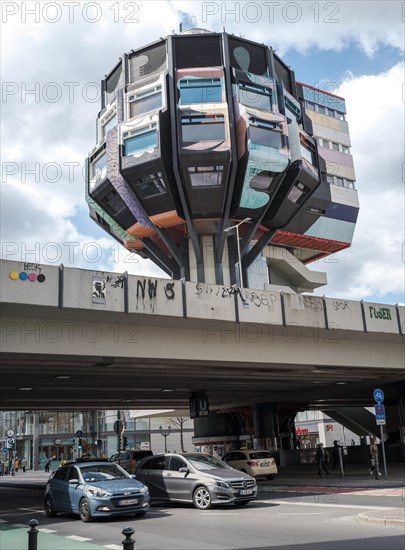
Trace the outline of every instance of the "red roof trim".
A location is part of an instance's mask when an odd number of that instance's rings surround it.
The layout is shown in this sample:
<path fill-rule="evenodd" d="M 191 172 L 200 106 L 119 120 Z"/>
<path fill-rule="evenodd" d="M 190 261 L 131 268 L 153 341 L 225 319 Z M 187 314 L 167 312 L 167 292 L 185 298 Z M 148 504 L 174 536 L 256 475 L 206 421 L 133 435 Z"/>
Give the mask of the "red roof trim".
<path fill-rule="evenodd" d="M 342 250 L 351 246 L 350 243 L 337 241 L 299 234 L 278 230 L 271 240 L 272 243 L 276 243 L 314 250 L 319 252 L 319 254 L 312 258 L 308 259 L 308 262 L 313 261 L 319 257 Z"/>
<path fill-rule="evenodd" d="M 297 80 L 296 84 L 299 84 L 308 88 L 310 88 L 321 93 L 326 94 L 330 96 L 335 97 L 344 101 L 345 101 L 345 98 L 342 97 L 335 94 L 333 94 L 324 90 L 320 90 L 320 89 L 309 85 L 301 82 L 299 82 Z"/>

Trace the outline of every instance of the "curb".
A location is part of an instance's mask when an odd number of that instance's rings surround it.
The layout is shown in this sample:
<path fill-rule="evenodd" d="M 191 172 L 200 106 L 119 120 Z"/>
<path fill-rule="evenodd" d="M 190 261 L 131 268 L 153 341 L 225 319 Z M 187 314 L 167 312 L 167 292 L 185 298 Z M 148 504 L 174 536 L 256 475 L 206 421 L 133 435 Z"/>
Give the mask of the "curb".
<path fill-rule="evenodd" d="M 405 518 L 393 517 L 386 517 L 388 518 L 380 517 L 375 517 L 369 514 L 371 512 L 363 512 L 357 516 L 358 520 L 363 523 L 372 524 L 376 524 L 388 526 L 396 526 L 405 527 Z M 404 513 L 402 509 L 397 509 L 400 513 Z"/>

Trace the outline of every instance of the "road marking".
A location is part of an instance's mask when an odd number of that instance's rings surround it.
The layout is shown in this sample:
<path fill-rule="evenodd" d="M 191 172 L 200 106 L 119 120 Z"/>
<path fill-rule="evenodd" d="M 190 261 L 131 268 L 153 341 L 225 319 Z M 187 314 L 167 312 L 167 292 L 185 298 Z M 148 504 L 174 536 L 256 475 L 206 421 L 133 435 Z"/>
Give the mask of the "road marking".
<path fill-rule="evenodd" d="M 26 528 L 29 526 L 26 524 L 13 524 L 13 527 L 20 528 Z"/>
<path fill-rule="evenodd" d="M 103 547 L 108 548 L 112 550 L 122 550 L 122 545 L 110 544 L 112 545 L 103 545 Z"/>
<path fill-rule="evenodd" d="M 45 533 L 52 534 L 50 533 L 55 533 L 58 531 L 56 530 L 45 528 L 38 528 L 38 531 Z"/>
<path fill-rule="evenodd" d="M 278 516 L 279 515 L 295 515 L 299 514 L 300 516 L 303 515 L 325 515 L 325 512 L 293 512 L 289 513 L 283 512 L 279 512 Z"/>
<path fill-rule="evenodd" d="M 69 539 L 83 542 L 93 540 L 90 538 L 83 537 L 76 535 L 72 535 L 70 536 L 66 536 L 67 539 Z"/>
<path fill-rule="evenodd" d="M 0 519 L 0 524 L 8 523 L 8 521 L 3 519 Z"/>
<path fill-rule="evenodd" d="M 297 506 L 326 507 L 350 509 L 381 510 L 390 510 L 394 509 L 393 507 L 373 506 L 358 505 L 338 504 L 316 503 L 293 502 L 289 502 L 273 500 L 269 503 Z M 268 503 L 268 501 L 256 501 L 259 502 Z"/>

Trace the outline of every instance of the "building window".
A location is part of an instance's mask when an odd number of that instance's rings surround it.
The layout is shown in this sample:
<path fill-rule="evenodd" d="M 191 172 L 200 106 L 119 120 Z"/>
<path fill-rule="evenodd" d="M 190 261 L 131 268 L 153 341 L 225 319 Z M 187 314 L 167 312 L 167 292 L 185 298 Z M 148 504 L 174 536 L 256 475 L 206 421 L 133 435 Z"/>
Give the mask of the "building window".
<path fill-rule="evenodd" d="M 306 102 L 306 107 L 308 110 L 315 111 L 315 104 L 311 102 L 307 101 Z"/>
<path fill-rule="evenodd" d="M 266 87 L 243 82 L 239 84 L 239 102 L 244 105 L 253 108 L 267 111 L 271 111 L 272 106 L 272 102 L 271 91 Z"/>
<path fill-rule="evenodd" d="M 332 142 L 331 141 L 332 147 L 332 149 L 336 151 L 339 151 L 339 144 Z"/>
<path fill-rule="evenodd" d="M 182 139 L 183 143 L 195 143 L 203 141 L 217 141 L 225 139 L 225 120 L 223 115 L 208 115 L 204 116 L 189 116 L 181 118 L 182 130 Z"/>
<path fill-rule="evenodd" d="M 131 118 L 162 108 L 162 97 L 161 86 L 159 85 L 145 91 L 139 92 L 135 94 L 129 96 L 129 102 L 130 118 Z"/>
<path fill-rule="evenodd" d="M 299 182 L 297 182 L 290 191 L 287 197 L 290 201 L 298 205 L 300 205 L 304 200 L 308 193 L 309 193 L 310 189 L 303 184 Z"/>
<path fill-rule="evenodd" d="M 138 191 L 143 198 L 149 198 L 155 196 L 160 195 L 166 192 L 164 181 L 163 181 L 161 172 L 157 172 L 141 178 L 139 178 L 135 184 Z"/>
<path fill-rule="evenodd" d="M 92 187 L 104 178 L 106 174 L 107 166 L 107 156 L 105 150 L 96 160 L 91 163 L 90 174 L 90 178 L 92 181 Z"/>
<path fill-rule="evenodd" d="M 219 165 L 217 166 L 210 166 L 188 167 L 188 171 L 190 176 L 191 184 L 194 187 L 218 187 L 222 184 L 223 165 Z"/>
<path fill-rule="evenodd" d="M 314 155 L 313 151 L 308 148 L 307 148 L 301 141 L 300 146 L 301 157 L 308 161 L 310 164 L 314 166 L 315 164 L 314 159 Z"/>
<path fill-rule="evenodd" d="M 342 146 L 342 152 L 345 154 L 350 154 L 349 149 L 348 147 L 344 146 Z"/>
<path fill-rule="evenodd" d="M 184 78 L 179 81 L 180 95 L 180 99 L 179 103 L 183 105 L 199 103 L 218 103 L 222 102 L 222 87 L 221 78 Z"/>
<path fill-rule="evenodd" d="M 117 125 L 117 117 L 115 113 L 111 118 L 108 119 L 108 121 L 102 124 L 102 132 L 103 138 L 105 138 L 107 134 L 108 131 L 113 128 Z"/>
<path fill-rule="evenodd" d="M 345 120 L 345 116 L 344 113 L 338 111 L 334 111 L 334 117 L 340 120 Z"/>
<path fill-rule="evenodd" d="M 261 149 L 269 147 L 277 149 L 281 149 L 284 144 L 283 136 L 279 124 L 257 119 L 250 117 L 249 124 L 249 133 L 252 149 Z"/>
<path fill-rule="evenodd" d="M 124 156 L 156 148 L 158 147 L 158 135 L 156 125 L 155 123 L 146 127 L 129 132 L 125 132 L 123 135 L 124 141 Z"/>
<path fill-rule="evenodd" d="M 355 182 L 352 180 L 350 180 L 331 175 L 327 175 L 327 183 L 331 185 L 334 185 L 347 188 L 350 189 L 355 189 Z"/>

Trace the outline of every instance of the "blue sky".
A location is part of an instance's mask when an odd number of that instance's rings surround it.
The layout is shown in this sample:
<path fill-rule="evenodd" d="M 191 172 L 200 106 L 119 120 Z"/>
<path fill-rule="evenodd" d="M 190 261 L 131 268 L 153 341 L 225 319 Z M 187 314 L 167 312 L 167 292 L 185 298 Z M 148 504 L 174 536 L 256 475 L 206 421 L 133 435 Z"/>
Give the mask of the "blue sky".
<path fill-rule="evenodd" d="M 313 269 L 327 271 L 329 284 L 320 291 L 325 295 L 389 303 L 404 302 L 404 280 L 403 245 L 404 201 L 402 173 L 404 143 L 402 87 L 404 36 L 402 5 L 401 1 L 276 2 L 272 21 L 260 2 L 193 2 L 161 0 L 118 3 L 107 1 L 91 3 L 98 9 L 86 11 L 87 2 L 81 0 L 72 18 L 64 2 L 51 3 L 60 6 L 60 14 L 50 8 L 34 17 L 22 14 L 22 3 L 2 3 L 2 42 L 1 55 L 3 86 L 2 111 L 2 154 L 3 164 L 1 206 L 2 258 L 23 260 L 27 249 L 34 250 L 29 260 L 51 263 L 44 252 L 51 241 L 59 245 L 63 264 L 122 272 L 159 274 L 159 270 L 149 262 L 141 260 L 129 265 L 112 253 L 113 241 L 89 219 L 84 199 L 83 161 L 95 143 L 95 121 L 100 105 L 89 97 L 90 84 L 101 80 L 122 54 L 178 30 L 186 12 L 202 27 L 217 31 L 223 30 L 271 45 L 295 71 L 297 79 L 311 85 L 334 83 L 346 101 L 360 204 L 360 213 L 352 247 L 336 256 L 336 262 L 317 262 Z M 97 265 L 87 263 L 83 250 L 88 242 L 95 242 L 104 253 Z M 60 167 L 60 176 L 55 182 L 47 171 L 54 164 Z M 78 243 L 72 264 L 67 254 L 68 243 Z M 37 87 L 38 95 L 27 99 L 23 92 Z M 57 101 L 45 95 L 53 90 L 62 91 Z M 23 173 L 37 165 L 39 169 L 38 177 Z M 17 6 L 17 13 L 5 13 L 5 4 Z M 67 82 L 75 86 L 72 99 L 68 93 Z M 314 18 L 314 3 L 319 7 L 318 22 Z M 75 168 L 73 180 L 67 168 L 68 163 Z M 32 9 L 36 2 L 25 2 Z M 39 3 L 42 10 L 47 3 Z"/>

